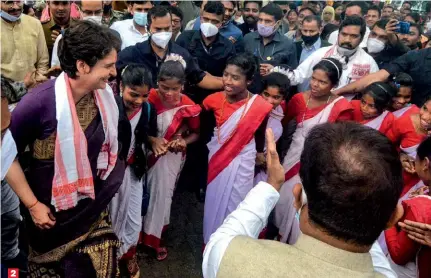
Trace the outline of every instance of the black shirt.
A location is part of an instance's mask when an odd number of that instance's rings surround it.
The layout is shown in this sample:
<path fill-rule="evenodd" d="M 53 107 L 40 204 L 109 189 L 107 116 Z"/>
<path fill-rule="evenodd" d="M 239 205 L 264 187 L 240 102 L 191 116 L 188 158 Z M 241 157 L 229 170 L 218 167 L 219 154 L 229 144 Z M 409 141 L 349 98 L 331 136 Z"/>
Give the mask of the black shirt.
<path fill-rule="evenodd" d="M 250 25 L 246 22 L 243 23 L 236 26 L 242 31 L 243 35 L 244 36 L 249 33 L 252 32 L 257 31 L 257 29 L 256 24 Z"/>
<path fill-rule="evenodd" d="M 199 66 L 204 71 L 206 71 L 215 76 L 222 76 L 225 67 L 228 59 L 236 54 L 234 45 L 226 38 L 218 34 L 215 41 L 208 46 L 207 47 L 201 37 L 201 30 L 191 30 L 189 31 L 184 31 L 176 41 L 177 44 L 188 50 L 191 55 L 196 58 Z"/>
<path fill-rule="evenodd" d="M 390 74 L 394 74 L 404 72 L 408 74 L 412 77 L 413 81 L 413 87 L 414 91 L 412 97 L 412 103 L 421 106 L 431 95 L 431 47 L 426 49 L 410 51 L 402 56 L 398 58 L 383 68 Z"/>
<path fill-rule="evenodd" d="M 235 47 L 228 39 L 218 34 L 215 41 L 207 46 L 205 44 L 201 37 L 201 30 L 189 30 L 182 33 L 176 41 L 176 43 L 187 50 L 197 62 L 201 70 L 211 73 L 211 75 L 221 77 L 226 66 L 227 61 L 230 57 L 234 56 L 236 52 Z M 187 93 L 195 103 L 201 103 L 205 97 L 214 92 L 215 91 L 206 90 L 189 85 L 185 88 Z"/>
<path fill-rule="evenodd" d="M 157 82 L 157 77 L 159 69 L 164 60 L 158 57 L 151 48 L 150 39 L 148 40 L 126 48 L 119 53 L 116 65 L 118 73 L 120 73 L 124 67 L 130 64 L 143 64 L 151 73 L 154 86 Z M 169 42 L 168 47 L 167 55 L 172 53 L 182 56 L 186 63 L 186 67 L 185 71 L 187 76 L 187 82 L 191 84 L 197 84 L 201 82 L 205 75 L 205 72 L 201 70 L 193 58 L 187 50 L 175 43 Z"/>

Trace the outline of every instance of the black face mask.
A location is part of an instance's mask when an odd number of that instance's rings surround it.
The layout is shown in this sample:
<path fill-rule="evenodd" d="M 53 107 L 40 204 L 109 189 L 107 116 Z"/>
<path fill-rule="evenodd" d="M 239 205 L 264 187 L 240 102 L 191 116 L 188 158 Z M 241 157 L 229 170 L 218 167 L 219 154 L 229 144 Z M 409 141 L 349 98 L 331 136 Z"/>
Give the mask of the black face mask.
<path fill-rule="evenodd" d="M 314 44 L 318 39 L 320 35 L 318 32 L 316 35 L 312 36 L 306 36 L 302 35 L 302 39 L 305 44 L 305 45 L 309 46 Z"/>

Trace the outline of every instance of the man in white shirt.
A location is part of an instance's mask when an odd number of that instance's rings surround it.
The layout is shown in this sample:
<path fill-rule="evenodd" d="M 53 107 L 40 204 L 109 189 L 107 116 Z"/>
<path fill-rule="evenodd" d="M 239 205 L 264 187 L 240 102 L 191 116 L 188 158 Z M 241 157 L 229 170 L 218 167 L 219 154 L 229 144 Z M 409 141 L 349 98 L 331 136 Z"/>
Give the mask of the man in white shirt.
<path fill-rule="evenodd" d="M 205 249 L 203 261 L 203 274 L 205 278 L 222 277 L 337 277 L 396 277 L 376 240 L 385 227 L 397 223 L 403 212 L 397 204 L 398 196 L 402 189 L 401 167 L 395 147 L 381 134 L 376 131 L 354 123 L 347 122 L 334 124 L 324 124 L 312 129 L 306 140 L 301 160 L 301 177 L 304 189 L 300 184 L 296 185 L 293 192 L 302 234 L 295 245 L 288 245 L 276 241 L 256 240 L 259 234 L 266 224 L 270 213 L 279 199 L 279 190 L 284 181 L 284 169 L 279 162 L 272 131 L 267 129 L 267 160 L 268 182 L 262 182 L 255 186 L 234 212 L 227 217 L 223 224 L 211 237 Z M 333 165 L 332 171 L 327 171 L 327 165 Z"/>
<path fill-rule="evenodd" d="M 313 68 L 321 59 L 330 57 L 338 59 L 343 65 L 343 71 L 337 88 L 340 88 L 365 76 L 371 73 L 377 72 L 379 70 L 378 66 L 372 57 L 368 54 L 359 46 L 364 37 L 365 31 L 365 21 L 362 17 L 352 16 L 345 19 L 341 24 L 339 29 L 340 31 L 338 36 L 337 45 L 320 48 L 313 53 L 294 70 L 286 73 L 290 80 L 292 85 L 296 85 L 301 84 L 309 80 L 312 76 Z M 344 95 L 347 99 L 351 100 L 355 95 Z"/>
<path fill-rule="evenodd" d="M 140 42 L 148 40 L 149 36 L 147 29 L 147 14 L 149 10 L 153 7 L 152 1 L 128 1 L 128 11 L 133 15 L 133 19 L 129 19 L 115 22 L 110 28 L 116 31 L 120 34 L 122 42 L 121 51 L 127 47 L 132 46 Z"/>
<path fill-rule="evenodd" d="M 345 14 L 346 18 L 350 16 L 356 15 L 362 17 L 366 14 L 366 7 L 364 2 L 360 1 L 352 1 L 347 5 Z M 338 34 L 339 36 L 339 31 L 335 31 L 331 33 L 329 37 L 328 42 L 334 45 L 337 44 Z M 361 48 L 365 48 L 367 45 L 368 38 L 370 31 L 370 30 L 367 26 L 366 29 L 364 37 L 360 45 Z"/>

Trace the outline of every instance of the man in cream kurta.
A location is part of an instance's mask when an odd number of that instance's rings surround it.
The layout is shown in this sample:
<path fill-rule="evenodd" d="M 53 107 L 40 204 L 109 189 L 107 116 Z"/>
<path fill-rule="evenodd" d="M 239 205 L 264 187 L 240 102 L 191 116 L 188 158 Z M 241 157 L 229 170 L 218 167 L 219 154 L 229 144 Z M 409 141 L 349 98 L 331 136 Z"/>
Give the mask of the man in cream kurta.
<path fill-rule="evenodd" d="M 6 1 L 9 2 L 14 2 L 12 8 L 2 1 L 0 42 L 1 40 L 1 71 L 2 75 L 15 81 L 24 81 L 25 76 L 29 73 L 35 72 L 34 77 L 36 81 L 41 81 L 47 79 L 43 76 L 48 70 L 49 56 L 44 34 L 41 23 L 35 18 L 22 14 L 12 17 L 7 13 L 9 9 L 15 11 L 22 7 L 22 4 L 18 5 L 14 3 L 18 1 Z M 7 19 L 14 19 L 19 18 L 15 21 L 10 21 Z"/>

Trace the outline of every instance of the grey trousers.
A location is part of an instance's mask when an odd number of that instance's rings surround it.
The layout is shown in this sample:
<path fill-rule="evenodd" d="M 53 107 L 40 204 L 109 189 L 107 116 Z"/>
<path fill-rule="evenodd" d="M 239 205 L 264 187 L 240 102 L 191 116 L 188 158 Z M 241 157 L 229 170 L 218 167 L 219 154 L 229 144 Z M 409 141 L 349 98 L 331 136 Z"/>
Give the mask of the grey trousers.
<path fill-rule="evenodd" d="M 1 232 L 1 257 L 2 261 L 14 259 L 18 254 L 20 250 L 18 246 L 19 237 L 19 226 L 22 219 L 20 214 L 19 203 L 19 199 L 15 194 L 10 188 L 8 184 L 2 183 L 2 196 Z"/>

